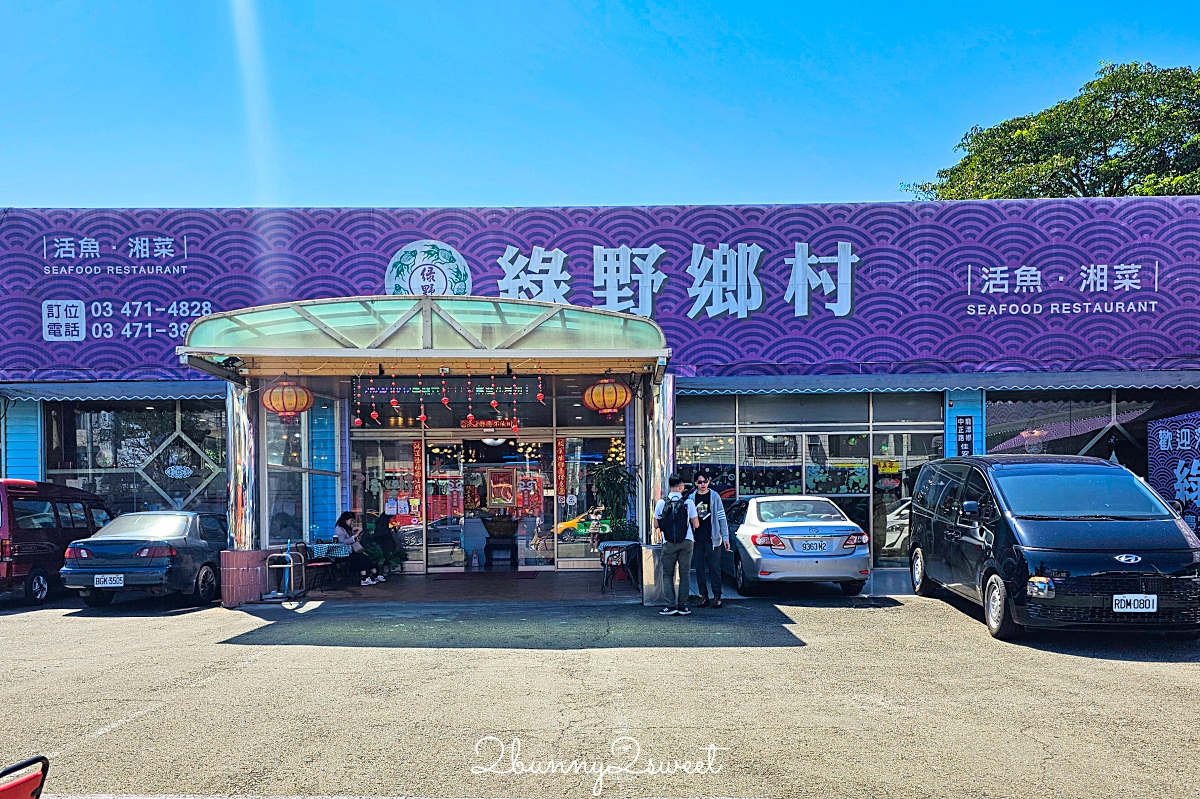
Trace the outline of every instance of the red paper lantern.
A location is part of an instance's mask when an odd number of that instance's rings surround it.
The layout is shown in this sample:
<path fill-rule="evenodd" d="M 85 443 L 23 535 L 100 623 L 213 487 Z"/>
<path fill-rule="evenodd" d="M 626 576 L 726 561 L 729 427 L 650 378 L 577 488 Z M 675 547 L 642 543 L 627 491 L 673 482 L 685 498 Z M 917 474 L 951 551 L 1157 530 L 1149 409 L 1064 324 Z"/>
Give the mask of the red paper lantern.
<path fill-rule="evenodd" d="M 261 398 L 261 402 L 264 408 L 279 415 L 281 421 L 285 423 L 291 422 L 299 415 L 309 410 L 314 402 L 314 396 L 310 390 L 291 381 L 282 380 L 264 391 Z"/>
<path fill-rule="evenodd" d="M 632 391 L 626 384 L 605 377 L 585 390 L 582 397 L 584 405 L 592 410 L 610 418 L 628 406 L 632 398 Z"/>

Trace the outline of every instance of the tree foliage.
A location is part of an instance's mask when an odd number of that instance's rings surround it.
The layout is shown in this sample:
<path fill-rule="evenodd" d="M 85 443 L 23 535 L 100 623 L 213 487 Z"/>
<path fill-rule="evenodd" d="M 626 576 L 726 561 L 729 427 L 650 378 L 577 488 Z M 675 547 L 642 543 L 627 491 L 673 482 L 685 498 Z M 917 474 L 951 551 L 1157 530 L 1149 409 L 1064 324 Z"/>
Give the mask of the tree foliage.
<path fill-rule="evenodd" d="M 1105 64 L 1079 94 L 1036 114 L 1011 119 L 989 128 L 972 128 L 956 148 L 966 154 L 958 163 L 937 173 L 937 180 L 904 187 L 919 198 L 940 200 L 1200 194 L 1200 71 L 1188 68 L 1160 69 L 1148 63 Z"/>

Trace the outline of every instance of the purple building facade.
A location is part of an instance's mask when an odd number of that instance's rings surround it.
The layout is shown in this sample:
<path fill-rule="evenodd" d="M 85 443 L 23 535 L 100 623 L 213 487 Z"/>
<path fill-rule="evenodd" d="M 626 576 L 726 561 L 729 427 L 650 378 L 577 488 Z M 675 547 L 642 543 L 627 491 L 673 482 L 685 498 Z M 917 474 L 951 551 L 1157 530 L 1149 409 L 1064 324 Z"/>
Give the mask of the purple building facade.
<path fill-rule="evenodd" d="M 1156 467 L 1158 425 L 1200 410 L 1200 197 L 815 205 L 426 209 L 9 209 L 0 211 L 1 318 L 6 335 L 0 354 L 4 475 L 75 484 L 108 496 L 117 508 L 186 507 L 215 512 L 225 510 L 223 440 L 226 385 L 181 363 L 175 351 L 200 316 L 262 305 L 369 295 L 463 295 L 548 301 L 651 317 L 666 334 L 675 389 L 675 462 L 686 478 L 703 467 L 727 498 L 764 493 L 815 493 L 833 497 L 872 534 L 879 566 L 903 562 L 907 496 L 920 463 L 943 454 L 1022 451 L 1086 454 L 1122 462 L 1173 497 L 1176 476 Z M 351 395 L 330 388 L 306 421 L 299 460 L 284 452 L 264 484 L 266 513 L 308 538 L 329 527 L 337 508 L 390 502 L 379 465 L 366 464 L 368 430 L 351 430 Z M 548 524 L 569 522 L 563 509 Z"/>

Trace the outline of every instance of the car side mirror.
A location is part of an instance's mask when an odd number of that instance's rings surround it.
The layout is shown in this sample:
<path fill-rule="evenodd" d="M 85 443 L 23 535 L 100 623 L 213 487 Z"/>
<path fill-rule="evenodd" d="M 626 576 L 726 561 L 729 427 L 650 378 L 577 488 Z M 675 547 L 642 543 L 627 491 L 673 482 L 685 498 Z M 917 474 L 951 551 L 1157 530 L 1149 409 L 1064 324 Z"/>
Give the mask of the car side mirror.
<path fill-rule="evenodd" d="M 962 512 L 964 516 L 971 517 L 979 517 L 979 501 L 967 500 L 962 503 Z"/>
<path fill-rule="evenodd" d="M 1168 505 L 1173 508 L 1178 515 L 1182 516 L 1184 509 L 1183 504 L 1178 500 L 1169 500 Z"/>

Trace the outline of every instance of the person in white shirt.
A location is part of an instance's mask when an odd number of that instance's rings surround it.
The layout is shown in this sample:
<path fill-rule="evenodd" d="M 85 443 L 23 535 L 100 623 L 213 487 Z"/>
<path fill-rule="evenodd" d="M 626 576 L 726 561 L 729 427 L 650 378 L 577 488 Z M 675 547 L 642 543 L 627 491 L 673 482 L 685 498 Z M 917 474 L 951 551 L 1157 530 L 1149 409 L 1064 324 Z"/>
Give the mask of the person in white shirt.
<path fill-rule="evenodd" d="M 660 611 L 660 615 L 689 615 L 690 611 L 686 606 L 690 590 L 690 571 L 694 542 L 694 531 L 700 524 L 696 507 L 692 500 L 683 496 L 683 480 L 677 475 L 670 475 L 667 496 L 657 502 L 654 512 L 655 523 L 663 538 L 661 554 L 663 584 L 666 606 Z M 676 570 L 678 570 L 678 588 L 676 584 Z"/>

